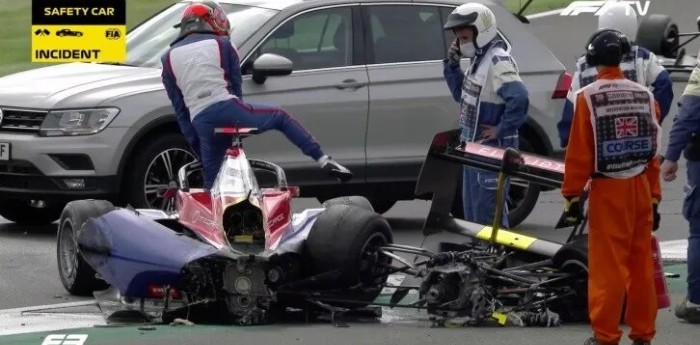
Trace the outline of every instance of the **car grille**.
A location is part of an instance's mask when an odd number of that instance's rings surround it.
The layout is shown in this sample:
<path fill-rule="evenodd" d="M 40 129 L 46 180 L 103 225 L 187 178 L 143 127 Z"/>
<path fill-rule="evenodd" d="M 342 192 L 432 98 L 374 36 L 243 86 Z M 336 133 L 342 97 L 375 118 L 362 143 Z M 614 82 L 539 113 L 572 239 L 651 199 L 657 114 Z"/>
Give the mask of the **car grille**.
<path fill-rule="evenodd" d="M 3 115 L 0 124 L 0 131 L 34 132 L 38 132 L 41 125 L 47 115 L 47 111 L 16 109 L 11 109 L 1 108 Z"/>

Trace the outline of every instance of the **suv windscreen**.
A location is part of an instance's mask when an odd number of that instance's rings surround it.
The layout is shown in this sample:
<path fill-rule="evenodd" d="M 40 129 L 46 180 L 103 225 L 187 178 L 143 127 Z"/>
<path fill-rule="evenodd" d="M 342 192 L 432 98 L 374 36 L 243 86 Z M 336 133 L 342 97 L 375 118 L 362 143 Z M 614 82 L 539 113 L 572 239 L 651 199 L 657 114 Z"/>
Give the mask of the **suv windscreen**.
<path fill-rule="evenodd" d="M 136 66 L 161 68 L 161 56 L 177 37 L 180 29 L 172 27 L 179 22 L 181 14 L 188 2 L 180 2 L 174 4 L 141 24 L 127 35 L 127 59 L 124 64 Z M 231 40 L 238 47 L 279 11 L 268 9 L 234 4 L 220 3 L 227 13 L 232 26 Z"/>

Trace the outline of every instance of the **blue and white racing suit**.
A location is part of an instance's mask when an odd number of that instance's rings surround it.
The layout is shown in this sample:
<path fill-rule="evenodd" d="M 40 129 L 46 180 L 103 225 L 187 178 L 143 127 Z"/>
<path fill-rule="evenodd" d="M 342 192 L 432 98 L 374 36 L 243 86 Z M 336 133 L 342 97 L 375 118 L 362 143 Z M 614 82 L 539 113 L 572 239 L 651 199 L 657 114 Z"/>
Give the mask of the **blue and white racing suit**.
<path fill-rule="evenodd" d="M 162 57 L 162 81 L 175 110 L 179 126 L 191 146 L 194 153 L 199 156 L 204 172 L 204 188 L 211 189 L 226 152 L 231 143 L 230 136 L 213 133 L 215 127 L 253 127 L 262 132 L 272 129 L 279 130 L 305 154 L 316 160 L 324 155 L 317 140 L 296 120 L 281 108 L 245 103 L 242 98 L 242 77 L 238 52 L 228 37 L 199 33 L 194 33 L 176 40 Z"/>
<path fill-rule="evenodd" d="M 519 148 L 518 130 L 526 122 L 529 103 L 528 93 L 520 77 L 516 63 L 505 50 L 505 44 L 496 38 L 482 49 L 478 50 L 469 69 L 466 73 L 457 65 L 453 65 L 444 59 L 444 76 L 455 101 L 460 103 L 461 140 L 468 142 L 476 142 L 490 146 Z M 465 166 L 463 174 L 463 188 L 462 192 L 465 220 L 482 224 L 491 224 L 495 216 L 497 173 L 485 171 Z M 497 126 L 497 139 L 482 141 L 483 125 Z M 509 209 L 504 205 L 501 227 L 509 228 L 507 214 Z M 504 194 L 508 195 L 509 181 L 507 179 Z"/>
<path fill-rule="evenodd" d="M 661 123 L 668 113 L 673 102 L 673 85 L 669 73 L 659 63 L 655 54 L 641 46 L 633 45 L 631 49 L 631 53 L 624 56 L 620 66 L 626 78 L 651 89 L 655 99 L 659 104 L 661 111 Z M 568 92 L 561 118 L 557 125 L 560 139 L 560 144 L 563 149 L 567 146 L 572 122 L 574 102 L 576 91 L 590 84 L 596 80 L 597 74 L 596 68 L 588 65 L 585 60 L 585 55 L 578 59 L 571 86 Z"/>
<path fill-rule="evenodd" d="M 687 278 L 688 298 L 691 303 L 700 304 L 700 56 L 698 63 L 692 72 L 687 85 L 680 99 L 679 112 L 675 117 L 669 138 L 665 159 L 677 163 L 683 151 L 687 162 L 687 184 L 684 188 L 684 200 L 682 208 L 682 213 L 689 223 L 690 232 L 688 240 L 687 261 L 688 276 Z"/>

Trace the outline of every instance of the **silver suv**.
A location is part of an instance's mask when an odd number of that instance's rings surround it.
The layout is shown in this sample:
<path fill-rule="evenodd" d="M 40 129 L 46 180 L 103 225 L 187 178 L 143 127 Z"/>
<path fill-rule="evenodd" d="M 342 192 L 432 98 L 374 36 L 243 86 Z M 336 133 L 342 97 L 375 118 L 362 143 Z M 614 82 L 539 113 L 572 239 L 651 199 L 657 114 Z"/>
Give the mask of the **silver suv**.
<path fill-rule="evenodd" d="M 457 107 L 443 78 L 443 61 L 453 35 L 441 28 L 447 16 L 461 1 L 445 0 L 407 1 L 294 0 L 286 1 L 221 0 L 233 26 L 232 38 L 242 59 L 244 100 L 278 104 L 291 112 L 309 129 L 335 159 L 354 171 L 355 177 L 348 185 L 338 185 L 278 132 L 270 132 L 246 140 L 248 154 L 277 163 L 286 169 L 290 183 L 301 186 L 302 195 L 322 200 L 348 193 L 368 196 L 377 212 L 386 212 L 396 201 L 414 199 L 414 185 L 433 133 L 457 127 Z M 173 27 L 188 0 L 167 7 L 127 33 L 128 59 L 125 64 L 76 63 L 56 65 L 0 77 L 0 215 L 19 224 L 43 224 L 55 221 L 67 201 L 85 198 L 102 198 L 136 207 L 161 207 L 160 191 L 176 180 L 175 171 L 193 158 L 179 128 L 161 81 L 160 57 L 179 32 Z M 571 79 L 562 64 L 518 17 L 493 1 L 483 0 L 495 13 L 500 31 L 515 58 L 530 94 L 529 120 L 522 130 L 522 149 L 547 155 L 559 152 L 556 124 Z M 540 187 L 526 184 L 511 191 L 511 224 L 517 224 L 530 213 L 539 195 Z"/>

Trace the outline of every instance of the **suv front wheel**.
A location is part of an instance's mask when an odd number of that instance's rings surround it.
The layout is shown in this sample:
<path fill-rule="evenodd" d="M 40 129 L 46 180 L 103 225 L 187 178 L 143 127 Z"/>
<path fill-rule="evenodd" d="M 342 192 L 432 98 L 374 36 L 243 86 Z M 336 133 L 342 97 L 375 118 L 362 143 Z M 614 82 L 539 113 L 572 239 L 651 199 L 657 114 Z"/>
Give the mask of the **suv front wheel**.
<path fill-rule="evenodd" d="M 0 216 L 19 225 L 30 226 L 36 226 L 49 224 L 59 219 L 62 211 L 65 204 L 59 203 L 53 203 L 34 206 L 32 201 L 28 200 L 2 199 L 0 202 Z"/>
<path fill-rule="evenodd" d="M 169 133 L 150 140 L 142 146 L 135 149 L 135 153 L 127 169 L 124 181 L 126 202 L 135 208 L 142 208 L 169 209 L 169 205 L 165 202 L 158 192 L 166 189 L 170 186 L 177 186 L 177 172 L 184 165 L 195 160 L 190 150 L 189 144 L 181 134 Z"/>

